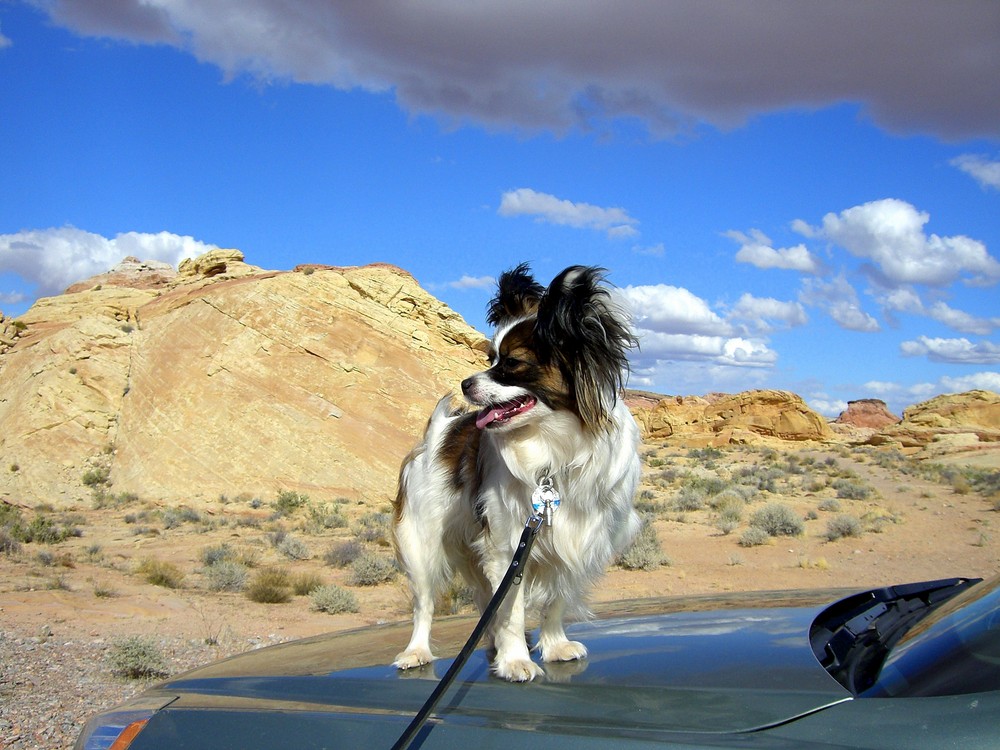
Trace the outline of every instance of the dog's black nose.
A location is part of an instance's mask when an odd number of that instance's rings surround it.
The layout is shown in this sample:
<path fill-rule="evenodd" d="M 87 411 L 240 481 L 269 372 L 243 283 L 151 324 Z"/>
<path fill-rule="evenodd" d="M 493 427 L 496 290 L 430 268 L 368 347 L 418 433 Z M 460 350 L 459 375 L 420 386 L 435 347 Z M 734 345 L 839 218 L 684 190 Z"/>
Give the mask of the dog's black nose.
<path fill-rule="evenodd" d="M 461 385 L 462 391 L 465 396 L 469 397 L 471 392 L 475 385 L 475 377 L 469 377 L 462 381 Z"/>

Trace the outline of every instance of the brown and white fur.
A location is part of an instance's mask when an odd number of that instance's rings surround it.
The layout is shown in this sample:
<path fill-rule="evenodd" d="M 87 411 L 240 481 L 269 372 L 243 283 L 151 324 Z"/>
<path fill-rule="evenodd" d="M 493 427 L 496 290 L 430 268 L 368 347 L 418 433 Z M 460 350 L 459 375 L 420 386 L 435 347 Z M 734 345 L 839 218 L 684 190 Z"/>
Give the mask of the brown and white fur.
<path fill-rule="evenodd" d="M 403 670 L 433 661 L 430 638 L 435 596 L 458 570 L 474 589 L 476 602 L 482 612 L 504 576 L 531 510 L 531 495 L 543 477 L 549 477 L 561 496 L 561 505 L 536 536 L 521 585 L 511 588 L 491 627 L 494 674 L 511 681 L 530 681 L 544 671 L 532 661 L 525 635 L 525 607 L 538 606 L 542 616 L 537 648 L 544 663 L 585 658 L 585 645 L 567 639 L 563 624 L 564 614 L 585 614 L 585 596 L 616 554 L 631 541 L 641 524 L 631 504 L 640 473 L 637 425 L 620 397 L 627 368 L 626 352 L 636 344 L 626 315 L 604 288 L 602 269 L 574 266 L 560 273 L 546 289 L 536 282 L 523 264 L 501 276 L 487 318 L 495 328 L 488 369 L 462 382 L 464 396 L 478 411 L 452 411 L 449 396 L 440 401 L 429 420 L 423 440 L 402 463 L 392 533 L 398 561 L 410 580 L 414 602 L 414 629 L 409 643 L 393 663 Z"/>

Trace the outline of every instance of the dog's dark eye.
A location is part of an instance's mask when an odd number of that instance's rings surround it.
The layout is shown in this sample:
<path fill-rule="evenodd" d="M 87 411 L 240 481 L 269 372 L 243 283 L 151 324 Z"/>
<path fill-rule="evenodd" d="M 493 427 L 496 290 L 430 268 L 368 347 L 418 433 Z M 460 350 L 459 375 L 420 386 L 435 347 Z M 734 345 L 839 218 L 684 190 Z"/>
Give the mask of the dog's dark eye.
<path fill-rule="evenodd" d="M 510 372 L 520 370 L 526 367 L 529 364 L 523 360 L 514 357 L 506 356 L 501 357 L 499 363 L 502 370 Z"/>

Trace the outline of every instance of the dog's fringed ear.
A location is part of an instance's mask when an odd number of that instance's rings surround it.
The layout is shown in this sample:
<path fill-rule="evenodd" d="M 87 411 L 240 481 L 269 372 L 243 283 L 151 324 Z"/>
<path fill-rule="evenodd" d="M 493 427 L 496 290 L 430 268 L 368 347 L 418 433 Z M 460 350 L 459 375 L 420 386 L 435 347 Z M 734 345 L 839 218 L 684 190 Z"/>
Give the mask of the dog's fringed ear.
<path fill-rule="evenodd" d="M 597 267 L 571 266 L 553 280 L 539 306 L 536 333 L 546 346 L 548 357 L 558 365 L 571 384 L 581 417 L 587 427 L 594 430 L 604 428 L 620 392 L 624 388 L 629 370 L 627 353 L 639 344 L 631 328 L 628 312 L 615 302 L 603 284 L 605 270 Z"/>
<path fill-rule="evenodd" d="M 529 316 L 536 312 L 541 298 L 545 290 L 530 274 L 530 269 L 527 263 L 522 263 L 500 275 L 496 294 L 489 304 L 487 310 L 487 322 L 495 328 L 505 321 Z"/>

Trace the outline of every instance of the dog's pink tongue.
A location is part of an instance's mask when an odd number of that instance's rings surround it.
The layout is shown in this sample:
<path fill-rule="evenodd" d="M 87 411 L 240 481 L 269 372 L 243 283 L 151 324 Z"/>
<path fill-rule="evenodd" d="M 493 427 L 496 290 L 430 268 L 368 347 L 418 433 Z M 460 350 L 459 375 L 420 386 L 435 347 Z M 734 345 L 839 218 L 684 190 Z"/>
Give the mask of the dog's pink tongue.
<path fill-rule="evenodd" d="M 484 409 L 477 415 L 476 426 L 480 430 L 486 427 L 487 425 L 501 417 L 503 410 L 499 408 L 494 408 L 490 409 Z"/>

